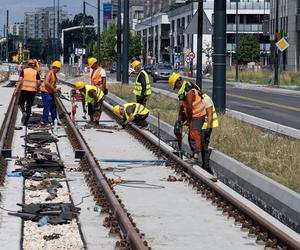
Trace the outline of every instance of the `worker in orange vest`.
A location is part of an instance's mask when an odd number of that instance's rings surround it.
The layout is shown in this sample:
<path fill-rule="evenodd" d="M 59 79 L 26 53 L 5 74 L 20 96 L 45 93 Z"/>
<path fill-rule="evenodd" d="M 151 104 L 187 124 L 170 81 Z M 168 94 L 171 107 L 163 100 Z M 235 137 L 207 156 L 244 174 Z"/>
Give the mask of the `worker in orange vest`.
<path fill-rule="evenodd" d="M 178 97 L 182 102 L 178 116 L 178 123 L 182 126 L 184 122 L 188 122 L 187 123 L 189 130 L 188 138 L 189 144 L 193 153 L 192 160 L 198 161 L 201 150 L 201 129 L 205 121 L 206 111 L 199 88 L 198 89 L 196 85 L 186 81 L 183 81 L 181 75 L 177 73 L 173 73 L 169 78 L 169 83 L 173 89 L 178 89 Z"/>
<path fill-rule="evenodd" d="M 34 60 L 28 60 L 27 65 L 28 63 L 28 68 L 21 70 L 16 90 L 14 94 L 16 95 L 19 90 L 21 90 L 19 99 L 18 104 L 20 108 L 22 113 L 22 117 L 21 121 L 23 125 L 27 126 L 29 118 L 31 114 L 31 110 L 34 100 L 34 98 L 39 89 L 40 85 L 40 76 L 36 69 L 35 70 L 36 65 Z"/>
<path fill-rule="evenodd" d="M 49 111 L 51 114 L 51 120 L 53 124 L 57 118 L 57 114 L 55 102 L 54 94 L 60 91 L 57 87 L 56 85 L 57 81 L 57 74 L 61 68 L 62 65 L 60 61 L 54 61 L 52 64 L 52 69 L 48 71 L 42 84 L 40 89 L 44 107 L 43 112 L 42 121 L 39 126 L 41 127 L 45 127 L 50 122 L 48 121 Z"/>
<path fill-rule="evenodd" d="M 98 65 L 97 60 L 96 58 L 92 57 L 88 59 L 88 66 L 89 66 L 91 70 L 90 75 L 91 85 L 95 86 L 101 89 L 105 95 L 109 92 L 108 91 L 106 87 L 106 72 L 104 68 Z"/>

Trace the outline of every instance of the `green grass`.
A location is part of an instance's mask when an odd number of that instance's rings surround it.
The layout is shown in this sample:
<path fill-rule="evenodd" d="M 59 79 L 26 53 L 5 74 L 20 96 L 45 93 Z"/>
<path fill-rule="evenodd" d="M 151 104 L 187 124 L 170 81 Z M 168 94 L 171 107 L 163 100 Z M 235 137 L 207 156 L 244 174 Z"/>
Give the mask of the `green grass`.
<path fill-rule="evenodd" d="M 268 132 L 256 127 L 230 117 L 225 114 L 219 117 L 220 127 L 213 130 L 211 141 L 211 146 L 265 175 L 299 193 L 300 193 L 300 141 L 281 136 Z M 166 122 L 173 126 L 176 120 L 179 106 L 179 102 L 175 100 L 162 95 L 157 95 L 153 94 L 147 104 L 151 114 L 157 117 L 158 111 L 160 114 L 160 118 Z M 127 101 L 136 101 L 132 91 L 134 86 L 127 86 L 115 84 L 113 85 L 108 85 L 109 91 Z"/>
<path fill-rule="evenodd" d="M 269 85 L 273 85 L 274 81 L 274 72 L 268 71 L 261 71 L 263 70 L 255 72 L 253 71 L 239 71 L 239 81 L 256 84 Z M 286 86 L 289 85 L 295 85 L 300 87 L 300 73 L 288 72 L 282 72 L 280 75 L 280 85 Z M 228 81 L 235 81 L 235 70 L 227 70 L 226 73 L 226 77 Z"/>

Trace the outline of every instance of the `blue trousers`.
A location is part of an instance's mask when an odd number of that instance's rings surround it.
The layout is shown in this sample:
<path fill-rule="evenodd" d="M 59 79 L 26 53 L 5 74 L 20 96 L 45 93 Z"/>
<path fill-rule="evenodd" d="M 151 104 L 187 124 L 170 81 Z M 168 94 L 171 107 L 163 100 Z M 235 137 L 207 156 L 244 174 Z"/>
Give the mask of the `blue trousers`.
<path fill-rule="evenodd" d="M 49 123 L 48 119 L 49 113 L 50 112 L 51 114 L 51 119 L 53 124 L 54 122 L 54 120 L 57 119 L 57 114 L 55 102 L 54 96 L 55 95 L 44 92 L 41 92 L 41 95 L 43 103 L 44 106 L 43 111 L 42 121 L 45 125 Z"/>

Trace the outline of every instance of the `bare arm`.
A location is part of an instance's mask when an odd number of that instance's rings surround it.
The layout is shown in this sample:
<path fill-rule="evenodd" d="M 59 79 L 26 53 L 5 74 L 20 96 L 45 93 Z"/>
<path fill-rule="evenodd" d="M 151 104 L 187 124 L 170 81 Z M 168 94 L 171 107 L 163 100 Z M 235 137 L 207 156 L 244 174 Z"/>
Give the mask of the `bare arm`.
<path fill-rule="evenodd" d="M 211 128 L 212 127 L 213 113 L 213 108 L 212 106 L 206 109 L 208 119 L 207 122 L 207 128 Z"/>
<path fill-rule="evenodd" d="M 50 72 L 48 72 L 45 77 L 45 78 L 44 82 L 46 87 L 50 89 L 54 92 L 56 91 L 56 90 L 50 82 L 51 76 Z"/>
<path fill-rule="evenodd" d="M 186 96 L 187 105 L 186 110 L 187 108 L 187 119 L 188 123 L 190 123 L 192 119 L 192 108 L 194 107 L 192 107 L 194 99 L 195 98 L 194 93 L 193 91 L 189 91 Z"/>

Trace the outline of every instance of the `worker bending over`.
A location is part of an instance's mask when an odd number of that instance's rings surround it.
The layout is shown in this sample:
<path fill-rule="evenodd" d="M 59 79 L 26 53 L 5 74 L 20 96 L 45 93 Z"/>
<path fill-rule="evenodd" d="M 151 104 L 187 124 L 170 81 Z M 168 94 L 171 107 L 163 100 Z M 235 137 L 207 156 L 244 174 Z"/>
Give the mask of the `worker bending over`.
<path fill-rule="evenodd" d="M 41 91 L 41 95 L 44 107 L 43 108 L 43 112 L 42 121 L 39 126 L 44 127 L 49 124 L 49 119 L 48 121 L 49 113 L 50 111 L 51 115 L 51 121 L 54 125 L 54 123 L 57 118 L 57 113 L 54 95 L 61 91 L 58 89 L 56 85 L 57 81 L 57 75 L 60 70 L 62 65 L 60 61 L 54 61 L 52 64 L 52 69 L 47 72 L 45 76 L 44 82 L 42 84 L 40 89 Z"/>
<path fill-rule="evenodd" d="M 34 98 L 40 87 L 40 76 L 36 69 L 35 70 L 36 65 L 34 60 L 28 60 L 28 68 L 24 69 L 21 70 L 15 94 L 15 96 L 20 89 L 21 89 L 20 95 L 18 103 L 22 113 L 22 117 L 21 121 L 23 125 L 27 126 L 29 118 L 31 114 L 31 110 L 34 100 Z"/>
<path fill-rule="evenodd" d="M 96 126 L 97 124 L 98 126 L 102 111 L 102 106 L 104 98 L 105 95 L 101 89 L 91 85 L 87 85 L 82 82 L 77 82 L 75 85 L 75 89 L 79 91 L 82 97 L 82 101 L 83 111 L 86 115 L 86 110 L 85 106 L 86 102 L 90 104 L 90 108 L 88 110 L 88 114 L 90 117 L 90 122 L 95 124 Z"/>
<path fill-rule="evenodd" d="M 191 82 L 183 81 L 181 75 L 177 73 L 173 73 L 169 78 L 169 82 L 170 86 L 174 89 L 178 89 L 178 99 L 182 101 L 179 112 L 178 117 L 177 123 L 179 123 L 181 127 L 185 121 L 189 128 L 188 139 L 190 147 L 193 153 L 192 160 L 198 161 L 199 155 L 201 151 L 201 129 L 204 123 L 205 119 L 206 111 L 205 106 L 202 100 L 201 94 L 199 88 Z M 181 136 L 177 136 L 177 138 Z"/>
<path fill-rule="evenodd" d="M 146 107 L 141 104 L 137 103 L 127 103 L 123 105 L 118 105 L 114 106 L 113 110 L 114 114 L 118 116 L 119 118 L 123 118 L 122 126 L 124 127 L 131 122 L 132 122 L 137 126 L 141 128 L 144 128 L 148 126 L 146 119 L 149 115 L 149 111 Z"/>
<path fill-rule="evenodd" d="M 108 91 L 106 87 L 106 73 L 104 68 L 99 66 L 97 62 L 97 59 L 93 57 L 92 57 L 88 59 L 88 64 L 91 70 L 90 75 L 91 85 L 95 86 L 101 89 L 106 96 L 108 92 Z"/>
<path fill-rule="evenodd" d="M 206 112 L 205 121 L 202 127 L 201 132 L 201 143 L 202 151 L 201 149 L 202 163 L 202 168 L 206 169 L 208 172 L 212 172 L 209 166 L 209 159 L 210 155 L 208 147 L 209 145 L 211 133 L 213 128 L 215 128 L 219 126 L 216 112 L 214 104 L 211 98 L 205 93 L 202 94 L 203 100 L 203 102 L 205 106 Z"/>
<path fill-rule="evenodd" d="M 136 98 L 136 102 L 141 104 L 145 106 L 148 99 L 152 92 L 151 89 L 150 80 L 148 75 L 146 71 L 142 69 L 142 66 L 140 61 L 136 60 L 134 61 L 133 61 L 131 65 L 132 67 L 135 71 L 138 74 L 136 79 L 135 86 L 133 93 L 135 94 Z"/>

